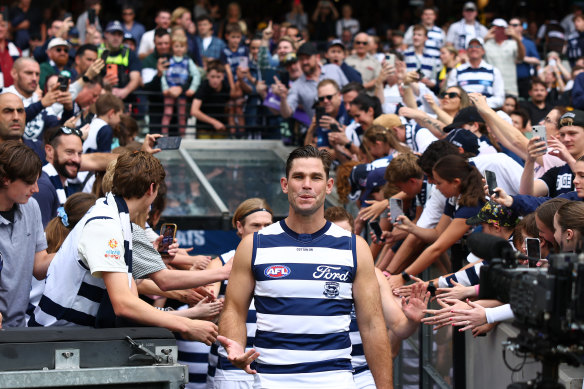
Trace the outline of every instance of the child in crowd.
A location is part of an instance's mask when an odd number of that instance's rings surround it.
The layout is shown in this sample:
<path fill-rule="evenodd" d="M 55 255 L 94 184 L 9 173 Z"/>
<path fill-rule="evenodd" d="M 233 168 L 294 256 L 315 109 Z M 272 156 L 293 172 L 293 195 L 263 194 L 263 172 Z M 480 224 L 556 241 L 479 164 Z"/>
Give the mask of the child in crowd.
<path fill-rule="evenodd" d="M 178 116 L 179 130 L 181 135 L 185 135 L 186 113 L 186 97 L 193 97 L 201 81 L 201 75 L 193 60 L 187 56 L 187 36 L 180 30 L 176 30 L 172 36 L 172 56 L 168 61 L 168 66 L 161 80 L 162 91 L 164 96 L 164 112 L 162 120 L 162 134 L 168 134 L 168 126 L 171 121 L 174 109 L 175 101 L 178 106 Z"/>
<path fill-rule="evenodd" d="M 197 130 L 209 130 L 211 125 L 215 131 L 225 131 L 225 106 L 229 100 L 231 89 L 225 78 L 225 69 L 219 60 L 210 60 L 207 65 L 207 76 L 195 94 L 191 110 L 191 115 L 197 117 Z M 224 135 L 213 135 L 213 137 L 220 138 L 224 138 Z M 209 135 L 198 135 L 199 139 Z"/>
<path fill-rule="evenodd" d="M 100 96 L 95 103 L 96 115 L 91 122 L 89 129 L 89 134 L 83 144 L 83 153 L 106 152 L 111 152 L 114 132 L 112 128 L 120 123 L 120 116 L 123 112 L 124 108 L 123 101 L 109 92 Z"/>
<path fill-rule="evenodd" d="M 243 113 L 243 106 L 245 99 L 241 87 L 237 81 L 237 68 L 239 67 L 246 72 L 249 68 L 249 61 L 248 48 L 241 44 L 243 34 L 240 25 L 236 23 L 231 23 L 226 26 L 226 33 L 227 47 L 222 50 L 220 59 L 225 67 L 225 71 L 229 85 L 232 91 L 232 96 L 227 105 L 228 123 L 232 134 L 238 132 L 236 127 L 240 128 L 239 132 L 243 132 L 245 121 Z"/>

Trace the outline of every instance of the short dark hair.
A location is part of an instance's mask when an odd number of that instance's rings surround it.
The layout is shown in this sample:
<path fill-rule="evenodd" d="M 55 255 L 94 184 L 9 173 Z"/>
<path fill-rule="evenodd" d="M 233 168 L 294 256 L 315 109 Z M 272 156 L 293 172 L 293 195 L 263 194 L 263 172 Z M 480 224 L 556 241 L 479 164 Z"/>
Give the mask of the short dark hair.
<path fill-rule="evenodd" d="M 161 28 L 156 28 L 154 31 L 154 38 L 158 38 L 162 37 L 166 35 L 170 35 L 170 34 L 167 29 Z"/>
<path fill-rule="evenodd" d="M 214 70 L 220 73 L 225 73 L 225 68 L 223 64 L 218 60 L 212 60 L 207 63 L 207 74 L 210 73 L 211 70 Z"/>
<path fill-rule="evenodd" d="M 235 34 L 240 33 L 238 34 L 243 34 L 243 32 L 240 24 L 238 23 L 228 23 L 225 28 L 225 35 Z"/>
<path fill-rule="evenodd" d="M 76 52 L 75 57 L 82 57 L 85 53 L 87 51 L 92 51 L 96 53 L 98 52 L 98 47 L 92 44 L 84 44 L 79 47 Z"/>
<path fill-rule="evenodd" d="M 213 20 L 212 19 L 209 15 L 205 14 L 202 14 L 196 18 L 196 21 L 197 23 L 201 21 L 207 21 L 212 24 L 213 24 Z"/>
<path fill-rule="evenodd" d="M 311 145 L 307 145 L 297 148 L 290 153 L 286 162 L 286 177 L 288 178 L 292 166 L 293 160 L 301 158 L 316 158 L 321 160 L 328 180 L 330 168 L 332 161 L 331 155 L 325 150 L 320 150 L 315 147 Z"/>
<path fill-rule="evenodd" d="M 341 94 L 343 94 L 354 91 L 355 92 L 360 93 L 365 91 L 365 89 L 361 83 L 354 81 L 352 81 L 345 85 L 341 90 Z"/>
<path fill-rule="evenodd" d="M 101 116 L 105 114 L 112 109 L 114 109 L 114 112 L 120 112 L 124 110 L 123 101 L 118 97 L 110 93 L 106 93 L 101 95 L 100 95 L 95 104 L 95 107 L 97 116 Z"/>
<path fill-rule="evenodd" d="M 19 179 L 30 185 L 34 184 L 41 174 L 42 164 L 38 155 L 30 148 L 19 141 L 7 141 L 0 144 L 0 184 L 3 189 L 5 180 L 14 181 Z"/>
<path fill-rule="evenodd" d="M 510 116 L 513 115 L 520 116 L 522 119 L 522 128 L 526 128 L 525 127 L 530 119 L 529 116 L 525 110 L 521 109 L 516 109 L 509 114 Z"/>
<path fill-rule="evenodd" d="M 458 148 L 447 140 L 443 139 L 441 140 L 435 141 L 430 144 L 418 160 L 418 164 L 424 173 L 430 177 L 432 176 L 432 170 L 437 161 L 441 158 L 447 155 L 460 154 L 460 152 Z"/>
<path fill-rule="evenodd" d="M 546 88 L 547 90 L 547 86 L 544 81 L 543 81 L 538 77 L 532 77 L 531 80 L 530 85 L 530 89 L 532 89 L 534 85 L 540 85 Z"/>
<path fill-rule="evenodd" d="M 361 110 L 366 111 L 370 108 L 372 108 L 374 113 L 374 118 L 378 117 L 383 113 L 380 100 L 374 96 L 370 96 L 365 93 L 360 93 L 350 104 L 356 106 Z"/>
<path fill-rule="evenodd" d="M 127 199 L 134 198 L 141 198 L 148 190 L 153 183 L 157 189 L 165 177 L 165 172 L 160 161 L 149 153 L 140 151 L 134 153 L 128 152 L 120 156 L 116 163 L 113 178 L 112 188 L 111 190 L 113 194 L 121 196 Z"/>

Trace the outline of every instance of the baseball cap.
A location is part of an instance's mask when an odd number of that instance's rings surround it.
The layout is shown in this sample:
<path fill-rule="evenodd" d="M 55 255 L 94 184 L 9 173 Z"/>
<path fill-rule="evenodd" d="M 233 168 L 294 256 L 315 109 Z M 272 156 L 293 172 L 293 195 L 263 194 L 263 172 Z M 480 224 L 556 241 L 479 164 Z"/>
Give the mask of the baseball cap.
<path fill-rule="evenodd" d="M 492 25 L 498 27 L 506 28 L 508 27 L 508 23 L 503 19 L 501 18 L 497 18 L 492 21 Z"/>
<path fill-rule="evenodd" d="M 55 37 L 49 42 L 48 49 L 50 49 L 59 46 L 65 46 L 70 47 L 70 46 L 69 42 L 59 37 Z"/>
<path fill-rule="evenodd" d="M 386 181 L 384 177 L 386 166 L 374 167 L 370 164 L 361 164 L 353 167 L 349 179 L 351 187 L 351 190 L 349 198 L 352 200 L 356 200 L 358 198 L 362 201 L 366 200 L 367 198 L 376 187 L 384 185 Z"/>
<path fill-rule="evenodd" d="M 481 209 L 477 215 L 467 219 L 466 222 L 467 225 L 477 225 L 482 223 L 497 224 L 502 227 L 515 227 L 519 221 L 517 214 L 509 208 L 498 204 L 491 200 L 486 203 Z"/>
<path fill-rule="evenodd" d="M 560 117 L 559 124 L 560 129 L 565 126 L 577 126 L 584 127 L 584 111 L 575 109 L 567 112 Z"/>
<path fill-rule="evenodd" d="M 471 37 L 466 43 L 465 47 L 468 49 L 469 45 L 474 41 L 478 42 L 480 45 L 484 47 L 484 40 L 480 37 Z"/>
<path fill-rule="evenodd" d="M 398 115 L 392 114 L 383 114 L 376 118 L 373 122 L 374 125 L 380 125 L 386 128 L 387 129 L 393 129 L 394 127 L 398 127 L 403 125 L 402 121 L 401 120 Z"/>
<path fill-rule="evenodd" d="M 331 41 L 330 41 L 327 46 L 327 50 L 334 46 L 340 46 L 344 51 L 346 47 L 340 39 L 335 39 Z"/>
<path fill-rule="evenodd" d="M 476 4 L 472 2 L 466 2 L 463 7 L 463 10 L 472 10 L 476 11 L 477 9 Z"/>
<path fill-rule="evenodd" d="M 310 56 L 318 54 L 318 52 L 314 44 L 310 43 L 311 42 L 307 42 L 303 44 L 302 44 L 297 51 L 296 55 L 298 56 L 302 55 L 306 55 Z"/>
<path fill-rule="evenodd" d="M 385 185 L 386 181 L 384 177 L 386 169 L 386 167 L 380 167 L 368 172 L 368 173 L 364 189 L 361 194 L 360 199 L 362 203 L 367 200 L 370 194 L 377 188 L 381 187 Z"/>
<path fill-rule="evenodd" d="M 136 40 L 132 34 L 128 32 L 124 33 L 123 41 L 128 40 L 134 40 L 132 41 L 136 42 Z"/>
<path fill-rule="evenodd" d="M 478 112 L 475 106 L 470 106 L 460 110 L 454 118 L 452 123 L 444 128 L 444 132 L 448 132 L 452 130 L 461 128 L 464 124 L 474 122 L 478 122 L 483 123 L 485 122 Z"/>
<path fill-rule="evenodd" d="M 114 20 L 114 21 L 108 23 L 105 32 L 111 33 L 112 32 L 122 32 L 124 31 L 122 25 L 118 20 Z"/>
<path fill-rule="evenodd" d="M 479 153 L 479 144 L 478 139 L 471 131 L 464 129 L 456 129 L 448 134 L 446 138 L 447 141 L 458 147 L 460 147 L 466 152 L 471 153 L 475 155 Z"/>

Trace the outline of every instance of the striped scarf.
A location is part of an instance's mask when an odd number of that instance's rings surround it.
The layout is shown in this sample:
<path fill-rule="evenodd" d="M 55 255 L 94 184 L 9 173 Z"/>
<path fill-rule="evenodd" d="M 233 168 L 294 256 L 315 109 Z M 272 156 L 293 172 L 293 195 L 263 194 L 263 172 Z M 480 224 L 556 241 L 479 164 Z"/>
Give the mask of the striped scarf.
<path fill-rule="evenodd" d="M 129 211 L 126 202 L 122 197 L 115 195 L 109 192 L 103 200 L 104 204 L 114 209 L 118 212 L 124 238 L 124 258 L 128 271 L 128 278 L 129 286 L 131 289 L 132 271 L 132 226 L 130 219 Z M 116 316 L 109 298 L 109 294 L 105 292 L 97 314 L 95 326 L 99 328 L 108 328 L 119 327 L 138 326 L 140 325 L 122 317 Z M 108 218 L 110 217 L 97 216 L 86 221 L 88 222 L 97 218 Z"/>
<path fill-rule="evenodd" d="M 63 187 L 60 177 L 54 166 L 49 163 L 42 167 L 42 170 L 48 175 L 51 182 L 54 187 L 55 187 L 60 206 L 63 206 L 68 196 L 67 189 Z"/>

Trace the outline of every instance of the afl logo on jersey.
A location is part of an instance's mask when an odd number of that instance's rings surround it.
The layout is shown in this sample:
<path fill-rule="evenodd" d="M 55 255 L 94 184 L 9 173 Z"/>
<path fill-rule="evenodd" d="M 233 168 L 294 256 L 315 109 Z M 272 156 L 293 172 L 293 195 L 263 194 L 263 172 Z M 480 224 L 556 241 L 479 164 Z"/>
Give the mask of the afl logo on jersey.
<path fill-rule="evenodd" d="M 283 278 L 288 276 L 291 272 L 290 268 L 286 266 L 282 265 L 274 265 L 267 267 L 264 272 L 265 276 L 269 277 L 270 278 Z"/>

